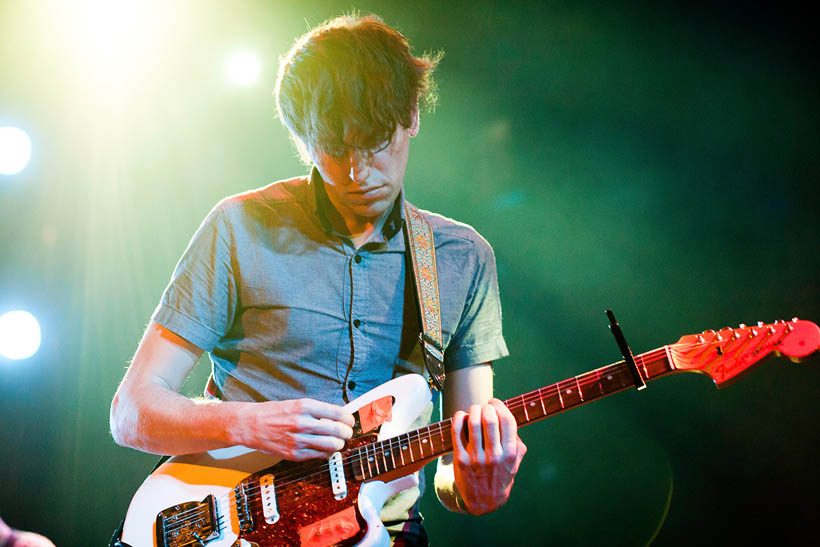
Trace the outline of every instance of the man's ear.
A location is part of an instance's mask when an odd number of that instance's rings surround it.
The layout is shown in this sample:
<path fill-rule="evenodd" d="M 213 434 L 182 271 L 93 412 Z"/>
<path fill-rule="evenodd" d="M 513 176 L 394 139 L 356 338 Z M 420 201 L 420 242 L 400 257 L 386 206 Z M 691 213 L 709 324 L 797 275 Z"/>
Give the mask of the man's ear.
<path fill-rule="evenodd" d="M 411 124 L 409 133 L 410 137 L 414 137 L 418 134 L 420 125 L 419 119 L 419 115 L 418 106 L 416 105 L 413 110 L 411 117 Z"/>

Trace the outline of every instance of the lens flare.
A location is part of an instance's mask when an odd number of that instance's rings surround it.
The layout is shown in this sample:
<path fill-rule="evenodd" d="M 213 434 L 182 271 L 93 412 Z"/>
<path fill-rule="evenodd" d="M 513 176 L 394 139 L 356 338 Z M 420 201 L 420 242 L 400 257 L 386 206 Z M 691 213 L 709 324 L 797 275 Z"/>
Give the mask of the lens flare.
<path fill-rule="evenodd" d="M 34 355 L 40 347 L 41 337 L 40 325 L 34 316 L 26 311 L 16 310 L 0 316 L 0 355 L 13 360 L 25 359 Z"/>
<path fill-rule="evenodd" d="M 31 154 L 31 142 L 27 134 L 23 131 L 14 127 L 0 127 L 0 174 L 9 175 L 13 175 L 23 170 L 29 161 Z"/>

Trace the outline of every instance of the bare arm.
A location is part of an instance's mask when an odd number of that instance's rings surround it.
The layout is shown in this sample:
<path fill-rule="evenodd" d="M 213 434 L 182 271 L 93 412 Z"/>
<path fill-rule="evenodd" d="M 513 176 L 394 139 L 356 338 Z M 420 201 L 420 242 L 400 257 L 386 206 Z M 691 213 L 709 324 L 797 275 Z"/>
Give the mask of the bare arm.
<path fill-rule="evenodd" d="M 201 349 L 153 321 L 147 329 L 130 366 L 113 399 L 110 417 L 112 435 L 118 444 L 153 453 L 173 455 L 197 452 L 234 445 L 243 445 L 291 460 L 301 460 L 325 456 L 342 447 L 345 440 L 352 435 L 353 417 L 338 406 L 310 399 L 254 403 L 188 399 L 178 393 L 202 353 Z"/>
<path fill-rule="evenodd" d="M 515 476 L 527 448 L 517 435 L 517 425 L 513 416 L 500 400 L 492 398 L 493 387 L 492 368 L 490 362 L 458 370 L 449 373 L 443 395 L 443 415 L 453 417 L 453 453 L 439 459 L 435 480 L 436 493 L 443 505 L 452 511 L 482 514 L 493 511 L 505 503 L 509 496 Z"/>

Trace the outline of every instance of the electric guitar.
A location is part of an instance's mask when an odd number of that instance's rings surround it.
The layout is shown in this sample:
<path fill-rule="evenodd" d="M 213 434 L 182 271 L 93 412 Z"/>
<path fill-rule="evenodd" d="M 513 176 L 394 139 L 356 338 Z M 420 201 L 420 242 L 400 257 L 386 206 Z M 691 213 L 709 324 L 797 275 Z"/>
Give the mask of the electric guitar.
<path fill-rule="evenodd" d="M 333 545 L 388 546 L 390 540 L 378 516 L 384 503 L 393 494 L 418 484 L 416 471 L 429 462 L 452 451 L 451 418 L 407 433 L 407 429 L 432 398 L 425 380 L 416 374 L 399 377 L 357 398 L 345 407 L 357 417 L 357 432 L 361 432 L 330 458 L 298 462 L 280 461 L 260 452 L 238 446 L 201 453 L 174 457 L 162 464 L 146 479 L 133 497 L 122 530 L 122 544 L 134 547 L 233 546 L 281 546 L 327 547 Z M 820 328 L 810 321 L 795 320 L 707 331 L 634 357 L 635 368 L 623 361 L 505 400 L 520 427 L 661 377 L 680 372 L 698 372 L 710 376 L 718 388 L 726 386 L 769 355 L 785 356 L 797 361 L 807 357 L 820 347 Z"/>

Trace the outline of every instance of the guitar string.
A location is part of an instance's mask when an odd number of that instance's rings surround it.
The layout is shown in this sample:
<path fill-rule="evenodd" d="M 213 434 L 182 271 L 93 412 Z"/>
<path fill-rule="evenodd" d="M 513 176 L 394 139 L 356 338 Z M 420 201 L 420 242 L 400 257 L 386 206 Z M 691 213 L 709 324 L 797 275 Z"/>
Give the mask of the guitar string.
<path fill-rule="evenodd" d="M 364 473 L 365 460 L 367 461 L 368 471 L 372 474 L 369 462 L 373 462 L 377 472 L 371 478 L 407 465 L 403 463 L 396 467 L 393 452 L 396 448 L 403 449 L 420 439 L 424 442 L 436 433 L 442 436 L 452 428 L 452 417 L 435 424 L 382 441 L 344 451 L 342 458 L 342 465 L 352 468 L 358 464 Z M 526 409 L 527 404 L 539 401 L 543 404 L 544 397 L 552 397 L 567 388 L 571 393 L 572 386 L 590 386 L 601 381 L 600 372 L 608 369 L 611 374 L 621 374 L 628 369 L 622 361 L 509 399 L 504 403 L 511 411 L 524 409 L 525 415 L 524 420 L 530 421 Z M 297 469 L 290 473 L 279 477 L 274 486 L 275 491 L 287 492 L 290 485 L 295 483 L 314 482 L 316 478 L 326 478 L 330 464 L 320 464 L 316 471 L 308 475 Z M 639 368 L 657 362 L 657 357 L 665 357 L 666 349 L 679 351 L 683 348 L 690 349 L 700 346 L 706 349 L 713 344 L 709 342 L 683 343 L 671 344 L 637 356 L 636 363 L 640 359 Z M 206 508 L 200 506 L 177 514 L 175 521 L 180 525 L 170 528 L 171 532 L 185 525 L 185 521 L 196 518 L 207 512 Z M 438 454 L 434 445 L 430 456 L 424 456 L 423 449 L 419 446 L 422 460 L 451 451 L 452 447 L 448 447 L 442 442 L 443 451 Z M 243 491 L 247 495 L 252 495 L 262 488 L 253 486 Z M 384 470 L 379 470 L 378 455 L 383 459 Z M 217 498 L 227 503 L 232 493 Z M 177 517 L 189 512 L 196 513 L 181 520 Z M 252 497 L 250 504 L 261 504 L 261 500 Z M 555 413 L 548 411 L 537 418 L 545 418 Z M 613 391 L 594 396 L 590 400 L 613 393 Z M 390 454 L 390 459 L 393 463 L 393 469 L 388 469 L 390 465 L 386 454 Z M 581 403 L 586 402 L 581 388 Z M 368 449 L 372 450 L 374 456 L 367 456 Z M 416 463 L 410 451 L 411 464 Z M 625 384 L 623 388 L 628 388 L 631 384 Z M 579 405 L 575 403 L 571 407 Z"/>
<path fill-rule="evenodd" d="M 424 441 L 434 435 L 448 433 L 452 426 L 452 417 L 435 424 L 382 441 L 343 452 L 342 462 L 352 468 L 357 465 L 364 471 L 365 464 L 372 475 L 371 461 L 376 469 L 376 476 L 384 472 L 391 471 L 409 464 L 401 464 L 390 469 L 389 460 L 396 461 L 392 453 L 395 449 L 420 440 Z M 627 370 L 624 362 L 618 362 L 548 386 L 509 399 L 506 403 L 510 411 L 521 410 L 529 403 L 541 400 L 545 397 L 551 397 L 568 388 L 573 389 L 578 383 L 588 387 L 601 381 L 600 372 L 607 369 L 613 374 L 621 374 Z M 274 486 L 275 491 L 287 492 L 290 485 L 296 483 L 313 482 L 315 478 L 326 478 L 330 463 L 324 463 L 315 468 L 311 469 L 312 473 L 304 476 L 304 470 L 298 470 L 278 476 Z M 176 514 L 175 522 L 180 522 L 179 526 L 167 528 L 172 531 L 186 524 L 179 517 L 188 512 L 196 512 L 195 519 L 207 512 L 206 508 L 199 506 Z M 635 357 L 643 362 L 665 355 L 665 348 L 663 347 Z M 243 492 L 251 496 L 263 488 L 260 486 L 252 486 Z M 434 445 L 432 454 L 425 457 L 420 445 L 421 459 L 435 457 L 438 451 Z M 217 498 L 226 502 L 233 492 Z M 379 454 L 384 460 L 381 465 L 377 462 Z M 547 417 L 553 412 L 547 411 L 541 418 Z M 411 464 L 416 462 L 411 452 Z M 444 447 L 445 451 L 450 451 L 453 447 Z M 376 456 L 368 456 L 369 450 Z M 390 453 L 390 460 L 386 458 Z M 623 386 L 628 388 L 630 384 Z"/>
<path fill-rule="evenodd" d="M 391 470 L 390 460 L 396 462 L 393 453 L 396 449 L 403 450 L 402 445 L 407 446 L 419 440 L 424 441 L 436 434 L 440 435 L 449 434 L 452 426 L 452 418 L 427 426 L 427 427 L 363 447 L 359 447 L 343 452 L 342 462 L 353 468 L 358 465 L 364 472 L 365 464 L 370 474 L 376 467 L 376 475 L 399 468 L 406 464 L 394 466 Z M 612 374 L 621 374 L 627 370 L 623 361 L 557 383 L 513 398 L 506 402 L 511 411 L 521 410 L 529 403 L 551 397 L 568 388 L 574 388 L 578 383 L 588 387 L 601 381 L 600 371 L 609 369 Z M 298 470 L 278 476 L 273 489 L 282 493 L 289 491 L 289 485 L 296 483 L 313 482 L 315 478 L 327 478 L 328 464 L 324 463 L 311 469 L 312 473 L 304 476 L 304 470 Z M 172 531 L 185 525 L 184 521 L 188 518 L 198 518 L 207 512 L 206 508 L 199 506 L 175 515 L 175 522 L 179 522 L 178 526 L 167 528 Z M 665 348 L 660 348 L 638 356 L 643 362 L 665 354 Z M 263 488 L 259 486 L 252 486 L 243 492 L 251 497 Z M 439 451 L 433 445 L 433 450 L 429 456 L 424 456 L 424 451 L 420 445 L 421 460 L 436 456 Z M 188 511 L 196 514 L 181 520 L 180 517 Z M 234 493 L 218 498 L 225 501 Z M 411 464 L 418 462 L 410 453 Z M 549 411 L 539 417 L 547 417 L 552 413 Z M 453 449 L 442 445 L 446 452 Z M 379 455 L 384 461 L 379 464 Z M 375 455 L 367 455 L 370 451 Z"/>

